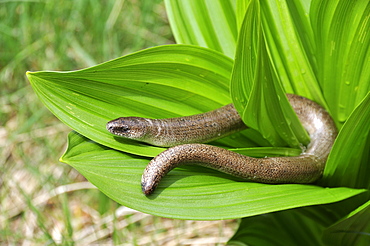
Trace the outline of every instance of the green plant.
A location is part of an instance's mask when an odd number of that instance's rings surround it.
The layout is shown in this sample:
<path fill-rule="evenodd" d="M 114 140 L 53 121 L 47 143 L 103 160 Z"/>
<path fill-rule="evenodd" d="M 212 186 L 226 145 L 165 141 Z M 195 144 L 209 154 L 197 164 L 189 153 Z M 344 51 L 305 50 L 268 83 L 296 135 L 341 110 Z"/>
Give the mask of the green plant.
<path fill-rule="evenodd" d="M 166 5 L 172 29 L 179 44 L 151 48 L 82 70 L 70 72 L 28 72 L 27 76 L 40 99 L 58 118 L 74 130 L 68 137 L 69 147 L 60 160 L 75 168 L 110 198 L 129 207 L 148 213 L 171 218 L 210 220 L 246 217 L 230 243 L 249 243 L 272 242 L 284 245 L 295 244 L 303 240 L 314 245 L 329 244 L 364 243 L 368 240 L 370 209 L 369 194 L 370 180 L 366 177 L 369 172 L 370 84 L 368 49 L 370 42 L 370 4 L 366 1 L 311 1 L 297 0 L 285 1 L 215 1 L 191 1 L 167 0 Z M 212 143 L 253 156 L 269 155 L 277 152 L 292 155 L 299 153 L 300 143 L 307 143 L 309 139 L 297 120 L 285 97 L 285 92 L 298 94 L 313 99 L 325 107 L 332 115 L 340 132 L 327 162 L 323 178 L 314 185 L 302 185 L 294 184 L 274 185 L 243 182 L 238 178 L 199 167 L 183 167 L 172 171 L 152 197 L 145 197 L 140 191 L 140 176 L 149 159 L 165 149 L 128 140 L 115 138 L 105 130 L 106 122 L 117 117 L 130 115 L 159 118 L 194 114 L 216 108 L 232 101 L 246 123 L 254 128 Z M 271 231 L 270 235 L 250 236 L 262 231 Z M 274 124 L 278 118 L 283 124 Z M 268 148 L 255 148 L 262 145 Z"/>

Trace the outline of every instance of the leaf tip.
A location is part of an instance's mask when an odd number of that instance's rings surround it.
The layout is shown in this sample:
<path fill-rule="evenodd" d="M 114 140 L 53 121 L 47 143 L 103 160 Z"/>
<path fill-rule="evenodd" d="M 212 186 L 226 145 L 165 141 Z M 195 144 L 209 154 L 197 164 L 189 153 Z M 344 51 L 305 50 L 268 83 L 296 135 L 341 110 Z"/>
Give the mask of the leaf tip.
<path fill-rule="evenodd" d="M 30 80 L 31 82 L 31 77 L 33 76 L 34 72 L 28 71 L 26 71 L 26 75 L 29 81 Z"/>

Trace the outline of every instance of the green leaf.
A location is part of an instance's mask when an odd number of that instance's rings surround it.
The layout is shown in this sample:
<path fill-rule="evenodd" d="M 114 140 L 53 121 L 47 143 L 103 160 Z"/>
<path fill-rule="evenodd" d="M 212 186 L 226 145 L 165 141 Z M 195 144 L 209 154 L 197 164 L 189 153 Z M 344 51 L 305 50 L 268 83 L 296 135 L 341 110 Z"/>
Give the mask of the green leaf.
<path fill-rule="evenodd" d="M 115 137 L 106 130 L 105 126 L 108 121 L 123 116 L 135 116 L 161 118 L 189 115 L 204 112 L 217 108 L 230 102 L 228 90 L 228 84 L 232 63 L 230 59 L 211 50 L 193 46 L 177 45 L 169 45 L 148 49 L 89 68 L 71 72 L 28 72 L 27 75 L 36 93 L 46 106 L 64 123 L 81 134 L 101 144 L 130 153 L 145 156 L 155 156 L 164 149 L 137 142 Z M 218 142 L 227 145 L 237 147 L 255 146 L 257 144 L 238 134 Z"/>
<path fill-rule="evenodd" d="M 261 38 L 259 5 L 257 1 L 251 1 L 251 4 L 248 5 L 247 12 L 243 21 L 238 40 L 232 74 L 230 88 L 231 95 L 235 107 L 241 115 L 242 115 L 249 100 L 252 89 L 256 78 L 258 61 L 258 56 L 260 49 Z"/>
<path fill-rule="evenodd" d="M 319 69 L 317 75 L 321 87 L 333 117 L 339 127 L 342 125 L 354 109 L 370 90 L 370 31 L 370 23 L 369 19 L 370 11 L 370 2 L 366 0 L 354 1 L 350 0 L 334 1 L 322 1 L 316 0 L 312 2 L 310 14 L 317 47 L 316 56 Z"/>
<path fill-rule="evenodd" d="M 301 44 L 301 46 L 304 51 L 313 71 L 316 75 L 318 69 L 317 64 L 315 57 L 316 45 L 314 36 L 313 31 L 311 25 L 310 14 L 311 0 L 294 0 L 292 1 L 287 1 L 287 6 L 289 10 L 291 19 L 292 19 L 292 24 Z"/>
<path fill-rule="evenodd" d="M 342 206 L 346 204 L 343 203 L 353 202 L 353 197 L 351 199 L 334 204 L 307 207 L 273 213 L 257 216 L 247 218 L 243 218 L 239 227 L 235 234 L 228 243 L 228 245 L 299 245 L 303 242 L 307 245 L 368 245 L 370 234 L 369 218 L 370 214 L 370 203 L 369 201 L 342 218 L 338 217 L 338 210 L 343 209 L 349 211 L 350 206 Z M 364 193 L 360 196 L 364 197 Z"/>
<path fill-rule="evenodd" d="M 182 44 L 189 44 L 196 45 L 212 49 L 220 52 L 232 58 L 234 57 L 235 47 L 237 36 L 237 30 L 235 12 L 235 0 L 193 0 L 189 1 L 175 0 L 166 0 L 165 2 L 167 12 L 171 27 L 177 43 Z"/>
<path fill-rule="evenodd" d="M 356 246 L 365 245 L 369 245 L 370 237 L 370 223 L 369 225 L 370 217 L 370 201 L 369 201 L 352 212 L 347 216 L 338 222 L 326 229 L 323 237 L 324 241 L 328 244 L 341 246 L 350 245 L 358 245 Z"/>
<path fill-rule="evenodd" d="M 343 126 L 340 132 L 329 156 L 324 172 L 323 177 L 320 181 L 320 185 L 333 187 L 334 186 L 341 186 L 357 188 L 370 188 L 370 178 L 369 180 L 370 167 L 369 163 L 370 159 L 370 154 L 369 152 L 370 146 L 370 93 L 369 92 L 366 97 L 356 108 Z"/>
<path fill-rule="evenodd" d="M 266 45 L 275 70 L 286 92 L 301 95 L 313 100 L 326 108 L 326 103 L 322 95 L 321 89 L 314 73 L 315 69 L 311 63 L 315 60 L 307 58 L 312 55 L 312 32 L 309 24 L 304 17 L 297 18 L 297 13 L 299 9 L 304 8 L 301 1 L 295 1 L 296 5 L 291 3 L 288 5 L 287 1 L 261 1 L 262 24 Z"/>
<path fill-rule="evenodd" d="M 299 209 L 285 211 L 256 216 L 248 218 L 243 218 L 238 230 L 228 243 L 228 245 L 275 245 L 279 246 L 298 245 L 302 245 L 302 241 L 306 245 L 318 246 L 323 244 L 320 237 L 324 227 L 322 224 L 318 224 L 316 220 L 314 220 L 312 214 L 304 216 Z"/>
<path fill-rule="evenodd" d="M 309 138 L 292 109 L 286 97 L 276 70 L 270 55 L 263 33 L 260 17 L 260 6 L 258 1 L 251 1 L 248 6 L 240 32 L 235 60 L 233 70 L 231 84 L 231 93 L 233 100 L 235 106 L 240 113 L 244 122 L 252 128 L 259 130 L 266 139 L 274 146 L 282 146 L 288 144 L 292 147 L 299 148 L 301 143 L 306 144 L 309 142 Z M 274 122 L 282 122 L 278 125 Z"/>
<path fill-rule="evenodd" d="M 250 0 L 236 0 L 236 16 L 237 28 L 239 31 L 241 27 L 245 16 L 245 13 L 248 7 Z"/>
<path fill-rule="evenodd" d="M 68 149 L 60 160 L 71 165 L 109 197 L 121 204 L 143 212 L 165 217 L 184 219 L 211 220 L 245 217 L 302 206 L 335 202 L 359 194 L 365 190 L 345 188 L 323 188 L 318 186 L 293 184 L 273 185 L 245 182 L 238 178 L 209 169 L 196 166 L 187 166 L 173 170 L 163 179 L 153 196 L 147 197 L 141 192 L 140 181 L 142 173 L 150 159 L 128 154 L 111 149 L 93 142 L 74 132 L 69 133 Z"/>

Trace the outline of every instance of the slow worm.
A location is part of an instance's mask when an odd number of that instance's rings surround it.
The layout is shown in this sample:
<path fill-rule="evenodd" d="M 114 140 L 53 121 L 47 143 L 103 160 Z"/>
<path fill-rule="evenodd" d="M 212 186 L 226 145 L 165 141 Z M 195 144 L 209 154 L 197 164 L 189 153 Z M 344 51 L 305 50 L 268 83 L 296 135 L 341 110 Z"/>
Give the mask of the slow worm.
<path fill-rule="evenodd" d="M 142 190 L 147 196 L 153 192 L 162 178 L 172 169 L 184 164 L 197 164 L 252 181 L 267 183 L 311 183 L 320 178 L 325 167 L 325 163 L 337 134 L 336 126 L 329 114 L 318 104 L 306 98 L 291 94 L 287 94 L 288 99 L 303 126 L 309 134 L 311 140 L 307 148 L 300 156 L 288 157 L 253 158 L 211 145 L 199 144 L 221 138 L 246 128 L 240 117 L 232 104 L 227 105 L 223 107 L 206 113 L 190 116 L 165 119 L 152 119 L 136 117 L 122 117 L 107 123 L 107 129 L 112 133 L 124 137 L 137 140 L 159 146 L 174 146 L 164 151 L 150 161 L 142 176 Z"/>

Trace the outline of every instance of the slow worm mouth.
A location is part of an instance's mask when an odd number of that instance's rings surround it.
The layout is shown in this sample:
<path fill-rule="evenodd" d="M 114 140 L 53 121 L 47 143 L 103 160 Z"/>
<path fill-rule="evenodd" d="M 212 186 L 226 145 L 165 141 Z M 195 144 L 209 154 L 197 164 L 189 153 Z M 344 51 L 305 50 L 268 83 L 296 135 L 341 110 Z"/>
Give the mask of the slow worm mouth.
<path fill-rule="evenodd" d="M 113 133 L 111 132 L 114 132 L 114 128 L 110 123 L 109 125 L 109 121 L 106 126 L 106 128 L 109 132 Z"/>
<path fill-rule="evenodd" d="M 130 129 L 130 127 L 128 125 L 124 124 L 122 124 L 122 122 L 121 118 L 118 118 L 118 119 L 110 121 L 106 124 L 106 129 L 113 134 L 120 136 L 125 136 L 125 135 Z"/>
<path fill-rule="evenodd" d="M 115 131 L 114 130 L 116 126 L 115 126 L 117 123 L 116 124 L 117 120 L 113 120 L 108 122 L 107 121 L 106 128 L 109 132 Z"/>

